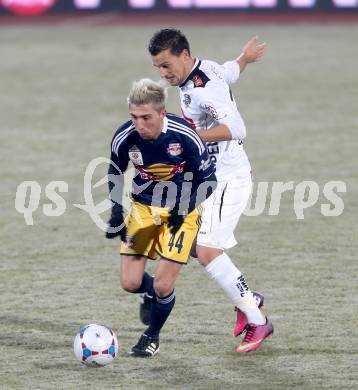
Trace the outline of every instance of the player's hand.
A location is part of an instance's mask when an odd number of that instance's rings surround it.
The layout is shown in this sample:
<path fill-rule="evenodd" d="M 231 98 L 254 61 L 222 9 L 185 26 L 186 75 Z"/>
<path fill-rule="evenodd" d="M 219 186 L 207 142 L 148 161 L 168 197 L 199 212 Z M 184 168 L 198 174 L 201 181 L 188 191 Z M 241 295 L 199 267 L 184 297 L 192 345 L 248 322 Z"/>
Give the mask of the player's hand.
<path fill-rule="evenodd" d="M 259 61 L 262 57 L 263 56 L 267 46 L 267 43 L 257 44 L 259 37 L 255 35 L 243 48 L 242 53 L 240 57 L 242 56 L 246 63 L 250 63 Z"/>
<path fill-rule="evenodd" d="M 171 211 L 168 218 L 168 222 L 169 230 L 172 235 L 174 235 L 178 232 L 182 225 L 184 221 L 185 216 L 183 215 L 179 215 L 177 209 L 176 211 L 175 209 Z"/>
<path fill-rule="evenodd" d="M 123 214 L 121 211 L 120 213 L 112 214 L 109 221 L 108 222 L 108 227 L 106 232 L 105 235 L 107 239 L 112 239 L 118 236 L 119 236 L 122 241 L 125 241 L 126 237 L 127 231 L 124 221 Z"/>

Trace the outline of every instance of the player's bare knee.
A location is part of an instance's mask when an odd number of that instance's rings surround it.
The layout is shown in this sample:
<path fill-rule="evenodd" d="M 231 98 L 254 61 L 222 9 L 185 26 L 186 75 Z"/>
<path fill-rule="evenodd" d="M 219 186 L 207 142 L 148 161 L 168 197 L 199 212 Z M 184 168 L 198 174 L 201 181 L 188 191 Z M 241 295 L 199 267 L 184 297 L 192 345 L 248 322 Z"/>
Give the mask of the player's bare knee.
<path fill-rule="evenodd" d="M 142 281 L 130 278 L 121 277 L 120 284 L 121 282 L 121 286 L 125 291 L 130 292 L 132 292 L 137 291 L 140 286 Z"/>
<path fill-rule="evenodd" d="M 197 258 L 201 265 L 203 265 L 205 267 L 214 259 L 210 259 L 205 257 L 200 257 L 198 256 Z"/>
<path fill-rule="evenodd" d="M 213 248 L 201 246 L 197 246 L 196 248 L 196 252 L 198 260 L 203 266 L 206 266 L 213 261 L 216 257 L 220 256 L 223 252 L 223 250 L 217 248 Z"/>
<path fill-rule="evenodd" d="M 154 280 L 154 284 L 153 285 L 156 295 L 160 297 L 165 297 L 169 295 L 173 290 L 173 285 L 170 281 L 161 279 L 162 280 Z"/>

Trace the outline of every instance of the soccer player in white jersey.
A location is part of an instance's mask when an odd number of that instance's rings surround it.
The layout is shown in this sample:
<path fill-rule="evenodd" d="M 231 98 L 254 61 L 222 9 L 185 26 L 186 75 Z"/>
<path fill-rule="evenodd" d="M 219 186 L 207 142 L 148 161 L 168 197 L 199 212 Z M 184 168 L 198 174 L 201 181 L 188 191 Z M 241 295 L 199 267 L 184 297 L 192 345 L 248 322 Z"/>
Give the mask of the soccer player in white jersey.
<path fill-rule="evenodd" d="M 209 274 L 219 285 L 237 308 L 237 320 L 234 332 L 235 336 L 245 332 L 245 336 L 236 349 L 240 354 L 259 348 L 265 338 L 273 333 L 272 323 L 260 310 L 263 298 L 260 294 L 251 292 L 242 273 L 232 262 L 225 250 L 234 247 L 237 243 L 234 236 L 234 231 L 245 208 L 252 189 L 251 167 L 243 146 L 243 140 L 246 135 L 246 129 L 229 86 L 238 80 L 241 73 L 248 63 L 259 61 L 265 50 L 266 44 L 257 44 L 258 37 L 252 38 L 244 47 L 240 56 L 236 59 L 220 65 L 216 62 L 192 57 L 188 41 L 181 31 L 173 29 L 163 29 L 154 34 L 150 41 L 148 49 L 154 66 L 158 68 L 161 77 L 166 79 L 171 86 L 179 86 L 181 106 L 183 116 L 206 142 L 212 161 L 216 164 L 217 188 L 211 197 L 205 201 L 201 227 L 197 237 L 196 255 Z"/>

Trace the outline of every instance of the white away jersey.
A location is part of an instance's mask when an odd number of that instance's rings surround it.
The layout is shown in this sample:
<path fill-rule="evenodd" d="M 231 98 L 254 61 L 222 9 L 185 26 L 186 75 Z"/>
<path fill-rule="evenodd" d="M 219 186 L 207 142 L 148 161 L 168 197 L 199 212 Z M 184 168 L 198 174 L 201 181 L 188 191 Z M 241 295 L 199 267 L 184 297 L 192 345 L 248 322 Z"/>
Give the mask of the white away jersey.
<path fill-rule="evenodd" d="M 234 61 L 230 61 L 220 65 L 213 61 L 197 59 L 192 71 L 185 81 L 179 86 L 180 90 L 181 107 L 183 116 L 194 128 L 207 129 L 223 124 L 228 126 L 232 134 L 233 139 L 229 141 L 211 142 L 207 142 L 207 148 L 212 160 L 216 165 L 216 173 L 218 181 L 226 180 L 245 173 L 251 169 L 249 161 L 243 146 L 243 140 L 246 135 L 246 128 L 239 112 L 234 98 L 230 88 L 230 84 L 238 80 L 240 73 L 239 65 Z"/>

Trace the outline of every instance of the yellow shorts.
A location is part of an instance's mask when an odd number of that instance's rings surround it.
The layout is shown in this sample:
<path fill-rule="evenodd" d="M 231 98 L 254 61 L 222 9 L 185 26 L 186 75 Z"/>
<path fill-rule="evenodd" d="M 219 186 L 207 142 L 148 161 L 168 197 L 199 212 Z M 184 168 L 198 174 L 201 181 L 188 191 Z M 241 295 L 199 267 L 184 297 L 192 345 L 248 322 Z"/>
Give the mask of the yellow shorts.
<path fill-rule="evenodd" d="M 126 242 L 122 242 L 120 250 L 121 255 L 141 255 L 154 260 L 158 255 L 163 258 L 169 260 L 179 263 L 186 264 L 188 261 L 192 245 L 196 237 L 201 221 L 200 211 L 196 209 L 186 216 L 182 225 L 178 232 L 173 236 L 170 232 L 167 223 L 169 212 L 167 208 L 163 208 L 146 205 L 137 202 L 133 202 L 130 211 L 126 218 L 127 234 Z"/>

